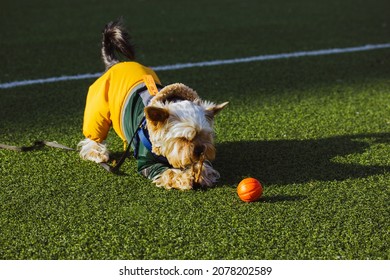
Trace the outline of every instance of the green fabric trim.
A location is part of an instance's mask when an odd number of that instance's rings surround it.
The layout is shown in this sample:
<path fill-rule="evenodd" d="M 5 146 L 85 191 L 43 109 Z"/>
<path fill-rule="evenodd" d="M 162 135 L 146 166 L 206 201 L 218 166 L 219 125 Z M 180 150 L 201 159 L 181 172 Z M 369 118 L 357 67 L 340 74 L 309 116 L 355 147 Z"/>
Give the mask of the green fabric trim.
<path fill-rule="evenodd" d="M 144 105 L 141 97 L 137 94 L 130 94 L 130 95 L 125 102 L 123 115 L 122 122 L 123 132 L 126 138 L 128 144 L 131 140 L 138 127 L 137 127 L 141 121 L 144 115 Z M 137 168 L 139 173 L 150 179 L 153 179 L 169 168 L 167 164 L 156 162 L 156 160 L 152 154 L 142 143 L 138 143 L 138 147 L 135 147 L 133 142 L 132 147 L 134 149 L 138 148 Z"/>

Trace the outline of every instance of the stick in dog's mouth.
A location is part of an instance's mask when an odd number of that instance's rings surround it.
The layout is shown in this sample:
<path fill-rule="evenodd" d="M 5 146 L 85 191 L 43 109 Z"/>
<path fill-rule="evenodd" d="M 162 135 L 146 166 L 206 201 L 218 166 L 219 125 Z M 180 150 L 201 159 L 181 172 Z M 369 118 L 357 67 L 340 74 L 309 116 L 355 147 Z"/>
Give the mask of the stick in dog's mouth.
<path fill-rule="evenodd" d="M 199 161 L 193 164 L 193 170 L 195 170 L 195 165 L 199 163 L 200 165 L 199 170 L 195 173 L 197 174 L 194 174 L 195 183 L 198 183 L 202 172 L 202 168 L 205 158 L 204 154 L 203 152 L 200 156 Z"/>

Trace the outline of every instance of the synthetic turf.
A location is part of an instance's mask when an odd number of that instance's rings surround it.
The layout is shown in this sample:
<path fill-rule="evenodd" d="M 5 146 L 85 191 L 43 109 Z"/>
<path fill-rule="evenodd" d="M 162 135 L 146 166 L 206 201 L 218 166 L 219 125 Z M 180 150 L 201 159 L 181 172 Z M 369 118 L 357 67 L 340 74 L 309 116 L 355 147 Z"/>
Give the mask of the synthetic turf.
<path fill-rule="evenodd" d="M 48 148 L 27 153 L 0 150 L 0 259 L 389 259 L 390 113 L 390 51 L 383 49 L 368 52 L 268 61 L 161 72 L 159 76 L 164 83 L 182 82 L 194 88 L 202 97 L 217 102 L 230 101 L 229 106 L 216 118 L 217 158 L 213 165 L 221 172 L 221 180 L 214 189 L 185 192 L 162 190 L 137 174 L 135 160 L 126 161 L 121 176 L 110 175 L 94 163 L 82 161 L 77 154 Z M 166 65 L 182 62 L 194 62 L 271 53 L 284 53 L 389 42 L 388 1 L 285 1 L 172 1 L 136 1 L 131 7 L 128 1 L 42 1 L 39 6 L 31 1 L 5 1 L 0 12 L 0 51 L 2 64 L 0 82 L 98 72 L 103 70 L 99 55 L 100 31 L 106 22 L 122 14 L 133 34 L 140 61 L 148 65 Z M 37 139 L 53 140 L 74 148 L 82 136 L 81 129 L 86 93 L 92 80 L 78 80 L 0 90 L 0 143 L 26 145 Z M 244 177 L 255 177 L 262 182 L 264 193 L 259 202 L 245 204 L 236 195 L 236 186 Z M 121 153 L 123 145 L 112 132 L 108 140 L 115 157 Z"/>

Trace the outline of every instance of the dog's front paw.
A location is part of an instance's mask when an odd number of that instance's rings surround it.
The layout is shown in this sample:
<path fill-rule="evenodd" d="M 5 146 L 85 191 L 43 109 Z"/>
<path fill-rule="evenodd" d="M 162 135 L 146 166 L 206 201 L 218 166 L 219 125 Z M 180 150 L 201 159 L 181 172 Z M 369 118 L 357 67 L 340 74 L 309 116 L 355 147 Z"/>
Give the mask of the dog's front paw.
<path fill-rule="evenodd" d="M 219 172 L 215 170 L 212 166 L 210 162 L 206 161 L 202 162 L 204 163 L 199 162 L 194 165 L 193 168 L 193 172 L 196 185 L 197 184 L 203 186 L 210 187 L 214 185 L 220 177 L 220 176 Z"/>
<path fill-rule="evenodd" d="M 193 178 L 191 170 L 188 169 L 186 170 L 175 169 L 171 168 L 173 169 L 168 169 L 162 173 L 159 177 L 153 180 L 154 183 L 159 187 L 163 187 L 166 189 L 172 189 L 172 188 L 180 190 L 188 190 L 192 189 L 193 185 Z"/>
<path fill-rule="evenodd" d="M 87 138 L 79 142 L 78 146 L 80 150 L 79 154 L 80 154 L 81 158 L 92 161 L 97 163 L 106 162 L 109 160 L 109 153 L 107 148 L 105 144 L 103 143 L 98 143 L 90 139 Z"/>

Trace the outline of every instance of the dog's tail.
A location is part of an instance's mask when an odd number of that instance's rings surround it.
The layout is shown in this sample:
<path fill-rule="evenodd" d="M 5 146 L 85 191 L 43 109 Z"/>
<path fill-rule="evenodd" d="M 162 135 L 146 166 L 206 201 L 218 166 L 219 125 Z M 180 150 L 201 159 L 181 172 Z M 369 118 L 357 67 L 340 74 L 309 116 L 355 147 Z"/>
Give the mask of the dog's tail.
<path fill-rule="evenodd" d="M 122 54 L 130 60 L 134 60 L 135 56 L 134 51 L 134 47 L 130 41 L 130 36 L 124 27 L 123 27 L 121 19 L 115 21 L 109 22 L 105 27 L 103 32 L 102 47 L 101 52 L 103 61 L 106 67 L 106 70 L 115 64 L 119 62 L 116 53 Z"/>

